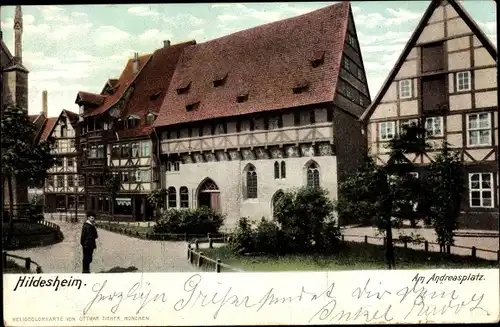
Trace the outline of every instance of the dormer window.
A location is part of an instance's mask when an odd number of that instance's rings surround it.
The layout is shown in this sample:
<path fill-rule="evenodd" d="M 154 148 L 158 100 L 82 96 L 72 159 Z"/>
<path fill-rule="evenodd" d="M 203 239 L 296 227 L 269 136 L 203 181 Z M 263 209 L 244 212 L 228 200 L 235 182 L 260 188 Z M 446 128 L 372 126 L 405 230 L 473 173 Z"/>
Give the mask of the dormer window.
<path fill-rule="evenodd" d="M 130 129 L 135 128 L 138 124 L 141 118 L 135 115 L 129 115 L 127 119 L 127 128 Z"/>
<path fill-rule="evenodd" d="M 293 93 L 295 94 L 299 94 L 307 91 L 309 87 L 309 83 L 306 81 L 302 81 L 298 83 L 297 84 L 293 89 Z"/>
<path fill-rule="evenodd" d="M 157 92 L 153 94 L 150 95 L 150 100 L 153 101 L 158 99 L 161 93 L 161 91 L 160 91 L 158 92 Z"/>
<path fill-rule="evenodd" d="M 325 51 L 319 51 L 321 52 L 316 52 L 310 61 L 312 67 L 315 68 L 319 67 L 320 66 L 324 63 L 325 53 Z"/>
<path fill-rule="evenodd" d="M 151 125 L 154 122 L 155 118 L 156 118 L 154 113 L 150 112 L 146 115 L 146 123 L 147 125 Z"/>
<path fill-rule="evenodd" d="M 241 94 L 237 96 L 237 103 L 242 103 L 247 101 L 249 97 L 249 94 L 247 93 L 243 93 L 245 94 Z"/>
<path fill-rule="evenodd" d="M 124 128 L 125 123 L 124 122 L 122 119 L 118 119 L 117 122 L 117 130 L 123 130 Z"/>
<path fill-rule="evenodd" d="M 224 75 L 215 77 L 213 81 L 213 86 L 215 87 L 219 87 L 224 85 L 225 83 L 227 78 L 227 74 Z"/>
<path fill-rule="evenodd" d="M 186 105 L 186 111 L 192 111 L 198 109 L 199 107 L 200 102 L 198 102 L 200 101 L 196 102 Z"/>
<path fill-rule="evenodd" d="M 178 86 L 176 90 L 178 95 L 188 93 L 191 85 L 191 82 L 185 82 L 187 83 L 182 83 L 182 84 Z"/>

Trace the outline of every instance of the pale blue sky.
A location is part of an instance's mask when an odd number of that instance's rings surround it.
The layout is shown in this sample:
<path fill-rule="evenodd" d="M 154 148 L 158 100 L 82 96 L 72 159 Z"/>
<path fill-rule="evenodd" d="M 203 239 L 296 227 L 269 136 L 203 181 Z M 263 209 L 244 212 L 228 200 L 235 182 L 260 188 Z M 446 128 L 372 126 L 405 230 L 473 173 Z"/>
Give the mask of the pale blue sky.
<path fill-rule="evenodd" d="M 62 108 L 78 111 L 74 101 L 79 90 L 99 92 L 108 78 L 118 78 L 127 60 L 134 52 L 150 53 L 163 45 L 163 40 L 168 39 L 175 43 L 193 39 L 202 42 L 240 30 L 305 13 L 329 5 L 334 2 L 292 3 L 207 4 L 97 5 L 37 6 L 24 6 L 23 62 L 30 71 L 29 88 L 29 110 L 31 114 L 41 111 L 41 92 L 48 89 L 49 115 L 56 116 Z M 428 5 L 429 1 L 390 1 L 384 2 L 351 2 L 372 98 L 376 94 Z M 496 7 L 493 0 L 465 0 L 463 5 L 496 46 Z M 2 7 L 1 24 L 6 44 L 13 50 L 13 17 L 14 7 Z"/>

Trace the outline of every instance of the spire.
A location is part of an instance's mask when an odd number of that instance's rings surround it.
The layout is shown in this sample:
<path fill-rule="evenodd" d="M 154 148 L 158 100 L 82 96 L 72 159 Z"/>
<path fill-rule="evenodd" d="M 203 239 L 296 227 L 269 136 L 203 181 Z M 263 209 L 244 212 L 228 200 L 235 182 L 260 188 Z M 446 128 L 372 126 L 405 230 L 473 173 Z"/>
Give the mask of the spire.
<path fill-rule="evenodd" d="M 22 62 L 22 36 L 23 26 L 22 11 L 21 6 L 16 6 L 15 10 L 14 25 L 14 39 L 15 47 L 14 45 L 15 51 L 14 56 L 17 63 L 21 64 Z"/>

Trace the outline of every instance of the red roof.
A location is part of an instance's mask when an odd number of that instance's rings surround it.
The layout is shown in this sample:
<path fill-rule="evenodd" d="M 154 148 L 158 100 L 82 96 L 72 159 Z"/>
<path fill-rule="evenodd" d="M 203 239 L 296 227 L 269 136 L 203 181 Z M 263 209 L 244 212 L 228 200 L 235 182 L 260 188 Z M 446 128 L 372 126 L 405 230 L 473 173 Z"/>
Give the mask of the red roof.
<path fill-rule="evenodd" d="M 79 92 L 76 102 L 78 103 L 81 101 L 87 101 L 82 99 L 82 93 L 86 100 L 103 101 L 99 104 L 94 102 L 89 102 L 92 103 L 98 104 L 98 107 L 91 109 L 87 110 L 83 116 L 85 117 L 98 115 L 104 113 L 114 105 L 123 95 L 128 88 L 134 81 L 138 74 L 135 74 L 133 68 L 133 59 L 129 59 L 118 81 L 116 86 L 116 90 L 113 94 L 105 95 L 100 95 L 93 93 L 83 92 Z M 146 54 L 148 55 L 139 56 L 139 73 L 145 65 L 151 56 L 151 54 Z"/>
<path fill-rule="evenodd" d="M 350 6 L 348 2 L 343 2 L 299 16 L 242 31 L 220 38 L 186 48 L 180 60 L 160 111 L 160 115 L 154 125 L 156 127 L 216 118 L 240 115 L 333 101 L 341 60 L 349 16 Z M 295 95 L 292 89 L 305 82 L 308 84 L 308 91 Z M 320 59 L 324 54 L 324 62 L 320 67 L 312 68 L 311 60 Z M 225 84 L 217 88 L 213 86 L 213 80 L 226 77 Z M 236 97 L 248 93 L 247 102 L 238 103 Z M 188 111 L 185 106 L 199 102 L 198 108 Z M 178 94 L 178 89 L 189 85 L 188 93 Z"/>
<path fill-rule="evenodd" d="M 103 104 L 105 99 L 105 97 L 99 94 L 92 93 L 81 91 L 79 91 L 78 94 L 77 102 L 84 102 L 96 105 L 98 106 Z"/>
<path fill-rule="evenodd" d="M 170 82 L 180 56 L 186 47 L 195 44 L 195 41 L 189 41 L 156 50 L 152 55 L 150 60 L 135 79 L 135 88 L 133 93 L 123 111 L 121 117 L 124 119 L 130 115 L 137 115 L 140 119 L 139 125 L 132 129 L 126 129 L 118 132 L 119 137 L 133 137 L 150 134 L 152 130 L 152 125 L 146 125 L 145 116 L 150 112 L 157 114 L 162 104 Z"/>
<path fill-rule="evenodd" d="M 47 119 L 45 123 L 41 134 L 40 141 L 43 141 L 47 140 L 55 126 L 57 121 L 58 121 L 58 117 L 52 117 Z"/>

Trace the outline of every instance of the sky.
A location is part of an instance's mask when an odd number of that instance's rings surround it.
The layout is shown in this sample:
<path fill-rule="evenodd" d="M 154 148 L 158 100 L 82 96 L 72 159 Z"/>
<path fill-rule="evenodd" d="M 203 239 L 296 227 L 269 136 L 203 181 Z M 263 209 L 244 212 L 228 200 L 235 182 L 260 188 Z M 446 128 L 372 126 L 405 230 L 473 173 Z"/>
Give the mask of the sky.
<path fill-rule="evenodd" d="M 78 90 L 99 93 L 109 78 L 118 78 L 128 59 L 137 51 L 141 54 L 150 53 L 163 46 L 163 40 L 171 40 L 172 44 L 194 39 L 199 43 L 252 27 L 306 13 L 330 5 L 335 2 L 308 2 L 276 3 L 240 3 L 222 4 L 214 3 L 192 4 L 161 4 L 23 6 L 23 63 L 29 71 L 29 114 L 35 114 L 41 111 L 42 90 L 48 90 L 49 116 L 57 116 L 63 108 L 78 112 L 78 106 L 74 103 Z M 431 1 L 372 1 L 368 2 L 351 2 L 371 95 L 373 99 L 422 16 Z M 493 0 L 464 0 L 463 5 L 496 46 L 496 6 Z M 14 6 L 2 7 L 1 20 L 4 41 L 13 53 L 13 26 Z"/>

